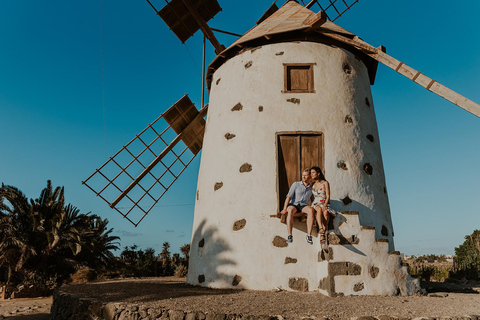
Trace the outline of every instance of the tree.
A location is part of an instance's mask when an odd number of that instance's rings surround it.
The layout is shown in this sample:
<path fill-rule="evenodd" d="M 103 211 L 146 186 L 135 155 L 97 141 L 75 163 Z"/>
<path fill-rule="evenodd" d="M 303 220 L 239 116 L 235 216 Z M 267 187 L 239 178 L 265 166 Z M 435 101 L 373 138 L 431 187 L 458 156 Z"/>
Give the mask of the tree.
<path fill-rule="evenodd" d="M 162 270 L 161 275 L 165 276 L 169 276 L 173 275 L 173 270 L 172 266 L 171 255 L 169 250 L 170 246 L 169 242 L 164 242 L 163 244 L 163 248 L 160 254 L 161 264 Z"/>
<path fill-rule="evenodd" d="M 42 190 L 39 198 L 30 200 L 17 188 L 2 184 L 0 191 L 0 266 L 6 266 L 8 270 L 7 280 L 9 284 L 15 277 L 15 282 L 33 282 L 43 284 L 50 283 L 60 284 L 74 272 L 76 268 L 83 266 L 94 268 L 106 266 L 113 257 L 111 250 L 117 250 L 119 237 L 111 236 L 112 229 L 107 229 L 108 220 L 104 220 L 97 216 L 89 213 L 83 214 L 73 205 L 65 203 L 64 187 L 53 188 L 50 180 L 46 188 Z"/>
<path fill-rule="evenodd" d="M 480 265 L 480 230 L 474 230 L 474 232 L 470 235 L 465 236 L 465 240 L 463 244 L 456 248 L 455 247 L 456 258 L 455 262 L 460 271 L 461 271 L 468 277 L 475 279 L 479 279 Z"/>
<path fill-rule="evenodd" d="M 156 267 L 157 261 L 155 255 L 155 250 L 152 248 L 148 248 L 144 251 L 140 249 L 139 250 L 137 245 L 129 246 L 125 247 L 120 256 L 126 267 L 125 274 L 131 276 L 144 276 L 142 277 L 153 276 L 157 273 Z"/>
<path fill-rule="evenodd" d="M 185 244 L 179 248 L 184 258 L 185 264 L 187 267 L 188 265 L 189 260 L 190 244 Z"/>

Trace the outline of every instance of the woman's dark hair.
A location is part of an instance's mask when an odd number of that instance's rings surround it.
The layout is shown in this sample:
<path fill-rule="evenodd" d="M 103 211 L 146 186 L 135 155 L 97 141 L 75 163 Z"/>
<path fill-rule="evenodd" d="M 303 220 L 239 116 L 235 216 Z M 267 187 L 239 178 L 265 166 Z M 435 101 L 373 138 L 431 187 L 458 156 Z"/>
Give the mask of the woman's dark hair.
<path fill-rule="evenodd" d="M 313 167 L 309 170 L 315 170 L 319 176 L 319 180 L 326 180 L 324 175 L 320 167 L 316 166 Z"/>

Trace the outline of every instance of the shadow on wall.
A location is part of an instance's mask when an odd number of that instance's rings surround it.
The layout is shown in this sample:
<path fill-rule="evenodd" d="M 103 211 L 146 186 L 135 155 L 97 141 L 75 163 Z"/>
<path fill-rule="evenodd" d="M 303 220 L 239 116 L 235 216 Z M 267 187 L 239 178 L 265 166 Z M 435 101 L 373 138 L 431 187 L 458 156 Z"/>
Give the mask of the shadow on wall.
<path fill-rule="evenodd" d="M 241 277 L 237 275 L 228 272 L 228 267 L 237 264 L 232 259 L 221 257 L 231 249 L 227 242 L 222 238 L 218 236 L 218 229 L 215 227 L 207 227 L 205 218 L 194 232 L 191 245 L 188 281 L 190 284 L 203 286 L 216 287 L 225 287 L 225 283 L 237 288 L 242 288 L 241 281 Z"/>
<path fill-rule="evenodd" d="M 388 223 L 385 221 L 390 220 L 391 222 L 391 217 L 388 217 L 389 212 L 385 213 L 379 212 L 377 210 L 373 210 L 358 202 L 354 200 L 349 199 L 348 204 L 346 204 L 341 200 L 330 200 L 331 206 L 335 211 L 356 211 L 359 213 L 359 217 L 360 225 L 366 227 L 375 227 L 375 233 L 377 239 L 393 239 L 393 227 L 391 223 L 392 222 Z M 393 241 L 390 241 L 389 250 L 393 250 Z M 377 221 L 378 217 L 384 217 L 384 222 Z"/>

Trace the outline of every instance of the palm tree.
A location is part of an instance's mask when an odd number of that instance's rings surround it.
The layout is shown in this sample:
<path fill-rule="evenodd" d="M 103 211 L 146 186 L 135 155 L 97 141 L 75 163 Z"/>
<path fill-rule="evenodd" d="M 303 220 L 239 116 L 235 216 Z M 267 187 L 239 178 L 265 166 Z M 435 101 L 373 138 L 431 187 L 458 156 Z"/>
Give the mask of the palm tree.
<path fill-rule="evenodd" d="M 187 264 L 188 264 L 190 248 L 190 244 L 185 244 L 179 248 L 181 249 L 180 250 L 182 254 L 187 262 Z"/>
<path fill-rule="evenodd" d="M 169 252 L 170 245 L 168 241 L 163 243 L 163 248 L 160 254 L 160 256 L 162 263 L 162 275 L 165 276 L 172 275 L 173 273 L 172 271 L 171 260 L 170 250 Z"/>
<path fill-rule="evenodd" d="M 7 282 L 11 281 L 14 273 L 25 281 L 29 279 L 38 283 L 38 279 L 45 281 L 53 279 L 60 282 L 70 275 L 77 267 L 83 265 L 95 268 L 101 266 L 106 266 L 113 257 L 111 250 L 118 250 L 118 237 L 109 235 L 113 229 L 107 229 L 108 220 L 102 220 L 99 216 L 80 213 L 79 209 L 70 204 L 65 204 L 64 187 L 53 188 L 50 180 L 46 188 L 42 190 L 39 198 L 29 201 L 21 191 L 15 187 L 3 185 L 0 189 L 0 266 L 6 265 L 8 269 Z"/>
<path fill-rule="evenodd" d="M 11 281 L 14 272 L 18 272 L 29 258 L 38 254 L 32 245 L 33 241 L 33 233 L 37 220 L 30 204 L 25 196 L 19 189 L 2 184 L 0 191 L 0 265 L 7 265 L 8 270 L 7 281 L 8 286 Z"/>

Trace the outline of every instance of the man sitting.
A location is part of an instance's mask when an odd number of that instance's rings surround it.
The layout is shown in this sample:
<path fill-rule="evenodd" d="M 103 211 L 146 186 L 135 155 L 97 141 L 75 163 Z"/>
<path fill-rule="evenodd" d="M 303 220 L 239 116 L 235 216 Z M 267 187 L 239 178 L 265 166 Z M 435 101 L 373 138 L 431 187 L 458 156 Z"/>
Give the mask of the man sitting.
<path fill-rule="evenodd" d="M 313 244 L 313 240 L 311 235 L 313 227 L 315 210 L 308 205 L 312 195 L 312 187 L 310 184 L 311 175 L 310 174 L 310 169 L 305 169 L 302 173 L 302 181 L 294 182 L 290 188 L 285 201 L 283 210 L 279 213 L 286 215 L 287 230 L 288 234 L 287 243 L 293 243 L 293 238 L 292 234 L 294 217 L 299 217 L 306 214 L 307 216 L 307 233 L 306 240 L 308 244 Z"/>

